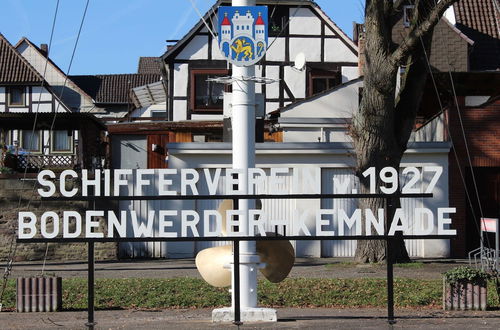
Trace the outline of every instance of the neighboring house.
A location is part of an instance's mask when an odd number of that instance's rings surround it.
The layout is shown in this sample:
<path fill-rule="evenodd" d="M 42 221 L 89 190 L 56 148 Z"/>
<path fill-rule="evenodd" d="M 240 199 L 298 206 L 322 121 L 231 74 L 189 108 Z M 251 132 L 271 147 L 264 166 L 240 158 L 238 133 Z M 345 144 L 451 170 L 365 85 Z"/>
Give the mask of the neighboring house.
<path fill-rule="evenodd" d="M 356 44 L 312 1 L 288 1 L 257 1 L 257 5 L 268 5 L 269 18 L 269 46 L 265 57 L 256 67 L 256 76 L 276 79 L 276 83 L 266 85 L 256 84 L 256 93 L 264 96 L 265 115 L 292 102 L 303 99 L 358 77 L 358 52 Z M 230 86 L 207 81 L 207 77 L 230 76 L 227 62 L 219 50 L 218 41 L 214 39 L 203 22 L 208 22 L 212 30 L 217 32 L 217 21 L 216 10 L 221 5 L 228 5 L 229 1 L 217 1 L 204 17 L 178 42 L 170 47 L 162 57 L 168 77 L 167 106 L 168 119 L 172 121 L 195 120 L 222 120 L 223 108 L 223 91 L 230 92 Z M 294 60 L 300 52 L 304 54 L 307 62 L 307 69 L 300 71 L 292 67 Z"/>
<path fill-rule="evenodd" d="M 94 104 L 93 98 L 76 85 L 48 56 L 49 51 L 47 45 L 43 44 L 39 47 L 24 36 L 15 46 L 18 52 L 42 75 L 45 73 L 45 79 L 51 86 L 54 92 L 67 104 L 71 111 L 75 112 L 90 113 L 99 113 L 103 111 Z"/>
<path fill-rule="evenodd" d="M 482 40 L 473 36 L 445 17 L 437 25 L 433 37 L 430 63 L 445 112 L 439 105 L 432 79 L 428 80 L 415 128 L 401 166 L 417 165 L 421 167 L 431 165 L 441 165 L 445 171 L 432 200 L 418 199 L 406 199 L 401 202 L 404 209 L 408 210 L 423 206 L 431 208 L 447 206 L 457 207 L 457 213 L 452 217 L 459 237 L 451 242 L 446 240 L 426 241 L 419 240 L 406 242 L 410 255 L 422 257 L 441 257 L 446 256 L 465 257 L 467 252 L 479 245 L 477 228 L 480 208 L 476 205 L 469 205 L 460 172 L 464 173 L 469 193 L 474 194 L 470 165 L 474 170 L 480 193 L 483 216 L 498 217 L 500 202 L 498 136 L 495 127 L 498 122 L 499 72 L 470 72 L 478 69 L 477 58 Z M 322 180 L 321 192 L 332 192 L 331 180 L 334 176 L 338 178 L 348 178 L 353 182 L 357 182 L 351 170 L 355 165 L 349 130 L 352 117 L 358 110 L 362 82 L 362 78 L 348 81 L 313 96 L 307 96 L 292 103 L 282 102 L 283 106 L 267 114 L 273 119 L 271 129 L 281 131 L 283 143 L 275 145 L 269 144 L 257 144 L 257 165 L 267 170 L 272 165 L 314 168 L 320 168 Z M 169 144 L 169 167 L 230 167 L 230 144 L 184 144 Z M 353 256 L 356 242 L 310 242 L 296 244 L 298 256 Z M 298 201 L 264 203 L 263 207 L 277 218 L 290 219 L 294 216 L 288 211 L 295 208 L 304 210 L 319 206 L 342 207 L 348 210 L 354 207 L 351 200 L 339 201 L 308 201 L 308 206 Z M 489 1 L 480 8 L 469 6 L 469 17 L 474 12 L 474 22 L 470 24 L 486 31 L 498 30 L 498 20 L 491 20 L 492 14 L 498 15 L 498 8 L 492 11 L 484 10 L 494 1 Z M 467 161 L 467 153 L 455 107 L 455 92 L 462 113 L 472 160 L 471 166 Z M 174 245 L 167 245 L 166 254 L 177 255 L 193 253 L 211 244 L 196 244 L 183 250 Z M 393 32 L 395 40 L 401 40 L 407 30 L 407 7 Z M 216 203 L 210 203 L 201 201 L 184 206 L 200 210 L 217 207 Z M 462 1 L 453 9 L 462 8 L 467 1 Z M 488 39 L 492 45 L 499 42 L 497 36 L 495 40 Z M 450 73 L 455 84 L 454 88 L 450 85 Z M 496 48 L 490 47 L 486 53 L 494 52 Z M 266 112 L 269 101 L 266 97 Z M 281 233 L 289 229 L 280 228 Z M 494 64 L 488 68 L 496 69 Z"/>
<path fill-rule="evenodd" d="M 134 106 L 130 94 L 131 90 L 136 87 L 156 82 L 160 80 L 160 73 L 133 74 L 120 74 L 98 75 L 73 75 L 69 77 L 74 83 L 91 96 L 94 101 L 94 105 L 101 110 L 99 114 L 100 118 L 118 119 L 123 118 Z"/>
<path fill-rule="evenodd" d="M 71 108 L 57 95 L 54 89 L 18 50 L 10 44 L 4 36 L 0 34 L 0 143 L 2 147 L 2 166 L 19 171 L 37 171 L 42 168 L 49 168 L 53 169 L 102 167 L 100 147 L 97 143 L 104 126 L 97 121 L 91 114 L 74 113 Z"/>
<path fill-rule="evenodd" d="M 209 31 L 204 22 L 208 22 L 211 30 L 217 30 L 217 8 L 221 5 L 230 5 L 230 1 L 217 1 L 198 23 L 180 40 L 169 47 L 161 59 L 163 79 L 153 83 L 133 88 L 132 97 L 135 107 L 127 117 L 128 123 L 109 124 L 108 128 L 116 151 L 130 143 L 137 147 L 122 151 L 128 160 L 131 153 L 138 158 L 146 158 L 135 150 L 148 151 L 147 162 L 142 164 L 139 160 L 132 162 L 141 166 L 156 167 L 159 162 L 150 160 L 150 154 L 155 152 L 154 159 L 167 156 L 167 148 L 156 148 L 161 141 L 180 142 L 220 142 L 224 140 L 223 120 L 228 114 L 223 112 L 224 104 L 230 104 L 230 86 L 206 80 L 211 77 L 229 76 L 231 72 L 218 47 L 218 42 Z M 358 59 L 357 47 L 313 1 L 288 1 L 258 1 L 257 5 L 268 5 L 269 19 L 269 48 L 264 59 L 256 67 L 256 75 L 274 79 L 275 83 L 256 86 L 257 97 L 260 101 L 257 132 L 258 140 L 281 140 L 281 133 L 269 134 L 269 125 L 265 125 L 265 120 L 276 109 L 311 96 L 358 77 Z M 140 58 L 139 72 L 150 72 L 155 70 L 155 58 Z M 293 68 L 294 60 L 299 53 L 304 53 L 308 65 L 303 71 Z M 115 154 L 116 164 L 120 164 L 116 157 L 123 157 Z M 169 131 L 160 131 L 159 126 Z M 154 121 L 154 125 L 144 121 Z"/>
<path fill-rule="evenodd" d="M 453 10 L 450 15 L 450 19 L 453 24 L 469 38 L 474 41 L 474 45 L 470 49 L 469 56 L 470 70 L 475 71 L 496 70 L 500 70 L 500 2 L 497 0 L 461 0 L 453 6 Z"/>
<path fill-rule="evenodd" d="M 162 70 L 162 65 L 161 58 L 157 57 L 140 57 L 139 60 L 137 73 L 142 74 L 161 74 Z"/>

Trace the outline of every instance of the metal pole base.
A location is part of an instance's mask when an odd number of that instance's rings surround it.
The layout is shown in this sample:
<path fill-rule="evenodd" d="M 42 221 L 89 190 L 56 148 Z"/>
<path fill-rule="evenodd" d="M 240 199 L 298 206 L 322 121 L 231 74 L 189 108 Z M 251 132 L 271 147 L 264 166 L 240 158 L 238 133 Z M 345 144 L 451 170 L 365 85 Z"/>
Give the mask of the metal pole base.
<path fill-rule="evenodd" d="M 239 326 L 243 323 L 250 322 L 277 322 L 277 313 L 275 309 L 265 308 L 254 308 L 247 307 L 241 308 L 240 317 Z M 234 323 L 235 317 L 234 309 L 230 307 L 215 309 L 212 312 L 212 322 L 217 323 Z"/>
<path fill-rule="evenodd" d="M 89 329 L 94 329 L 94 328 L 97 324 L 97 322 L 94 322 L 90 323 L 85 323 L 85 326 Z"/>

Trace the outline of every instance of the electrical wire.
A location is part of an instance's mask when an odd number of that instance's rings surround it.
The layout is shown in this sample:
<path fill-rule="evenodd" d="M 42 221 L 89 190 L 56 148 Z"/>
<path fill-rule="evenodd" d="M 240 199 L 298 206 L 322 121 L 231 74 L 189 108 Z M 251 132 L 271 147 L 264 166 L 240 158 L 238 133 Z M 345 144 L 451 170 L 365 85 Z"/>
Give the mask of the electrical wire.
<path fill-rule="evenodd" d="M 38 103 L 36 110 L 32 129 L 31 133 L 29 140 L 29 146 L 32 143 L 38 117 L 40 103 L 48 64 L 49 53 L 51 48 L 53 39 L 60 1 L 57 0 L 56 6 L 53 17 L 51 29 L 48 49 L 47 51 L 45 64 L 41 82 Z M 5 291 L 7 283 L 8 278 L 12 270 L 13 262 L 15 255 L 17 251 L 17 246 L 16 234 L 15 230 L 9 247 L 8 259 L 4 270 L 3 281 L 2 286 L 0 290 L 0 312 L 3 306 L 3 298 Z M 36 186 L 36 182 L 33 186 L 28 204 L 25 208 L 28 208 L 33 197 L 34 190 Z M 26 166 L 24 171 L 22 183 L 26 178 L 27 174 L 28 166 Z M 20 194 L 17 209 L 19 210 L 21 206 L 22 197 Z"/>
<path fill-rule="evenodd" d="M 214 39 L 218 39 L 217 38 L 215 34 L 208 24 L 203 16 L 196 5 L 195 1 L 194 0 L 190 0 L 191 3 L 194 10 L 195 10 L 199 17 L 203 22 L 206 27 Z"/>
<path fill-rule="evenodd" d="M 90 1 L 91 0 L 87 0 L 81 20 L 78 32 L 72 52 L 67 71 L 65 75 L 65 79 L 59 96 L 56 108 L 54 114 L 50 129 L 50 132 L 53 132 L 58 111 L 60 106 L 63 101 L 63 97 L 65 89 L 71 69 L 75 55 L 76 51 L 80 38 L 83 27 L 88 9 Z M 46 261 L 48 253 L 48 243 L 46 243 L 46 248 L 42 267 L 41 272 L 42 277 L 45 270 Z"/>
<path fill-rule="evenodd" d="M 480 236 L 480 241 L 484 244 L 484 239 L 479 225 L 477 220 L 472 201 L 460 163 L 457 151 L 450 131 L 449 122 L 446 121 L 448 137 L 450 140 L 457 165 L 464 188 L 468 202 L 473 214 L 475 226 Z M 431 77 L 441 111 L 444 113 L 444 109 L 434 76 L 428 55 L 422 37 L 420 37 L 420 40 L 425 57 L 429 73 Z M 461 124 L 463 137 L 466 145 L 467 146 L 466 138 L 461 117 L 460 110 L 457 99 L 452 76 L 451 73 L 451 66 L 449 56 L 449 51 L 447 52 L 448 62 L 448 71 L 450 76 L 454 97 L 455 104 L 458 112 Z M 474 177 L 474 172 L 472 172 L 473 179 L 476 195 L 480 209 L 481 218 L 482 216 L 483 218 L 480 198 L 478 192 L 476 181 Z M 472 164 L 468 147 L 466 147 L 468 159 L 472 171 Z M 488 244 L 490 244 L 488 236 L 485 237 Z M 448 51 L 449 47 L 447 47 Z"/>

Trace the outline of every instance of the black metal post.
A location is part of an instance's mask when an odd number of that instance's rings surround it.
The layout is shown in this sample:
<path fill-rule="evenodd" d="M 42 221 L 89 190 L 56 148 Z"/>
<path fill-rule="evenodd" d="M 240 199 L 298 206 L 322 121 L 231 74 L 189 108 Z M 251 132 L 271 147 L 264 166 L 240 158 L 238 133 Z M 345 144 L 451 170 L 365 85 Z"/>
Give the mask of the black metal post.
<path fill-rule="evenodd" d="M 393 249 L 392 239 L 390 236 L 386 236 L 386 254 L 387 276 L 387 297 L 388 319 L 388 323 L 392 324 L 396 323 L 394 316 L 394 287 L 393 258 L 392 248 Z M 393 216 L 392 203 L 389 196 L 386 200 L 386 235 L 389 235 L 390 223 Z"/>
<path fill-rule="evenodd" d="M 393 267 L 392 244 L 392 238 L 388 238 L 386 242 L 386 246 L 387 252 L 386 251 L 387 263 L 387 296 L 388 318 L 388 324 L 392 324 L 396 323 L 394 316 L 394 280 Z"/>
<path fill-rule="evenodd" d="M 94 317 L 94 291 L 95 287 L 94 274 L 95 269 L 94 266 L 94 242 L 89 242 L 88 245 L 88 320 L 85 325 L 90 329 L 94 329 L 95 324 Z"/>
<path fill-rule="evenodd" d="M 234 269 L 233 273 L 234 279 L 234 305 L 235 303 L 234 310 L 234 324 L 239 325 L 244 324 L 241 322 L 240 293 L 240 272 L 239 265 L 240 267 L 239 252 L 239 245 L 240 241 L 236 239 L 233 243 L 233 252 L 234 256 L 233 269 Z"/>

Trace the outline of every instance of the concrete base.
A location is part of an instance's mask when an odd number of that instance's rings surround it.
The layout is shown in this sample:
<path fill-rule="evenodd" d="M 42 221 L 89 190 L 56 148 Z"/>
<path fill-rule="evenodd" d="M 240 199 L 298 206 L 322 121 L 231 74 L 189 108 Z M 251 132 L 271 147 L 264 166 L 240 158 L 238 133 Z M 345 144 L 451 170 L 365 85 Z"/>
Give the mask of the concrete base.
<path fill-rule="evenodd" d="M 275 309 L 263 308 L 242 308 L 240 314 L 241 318 L 241 322 L 277 322 L 277 314 Z M 234 322 L 234 310 L 230 307 L 215 309 L 212 312 L 212 322 Z"/>

